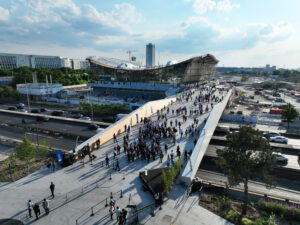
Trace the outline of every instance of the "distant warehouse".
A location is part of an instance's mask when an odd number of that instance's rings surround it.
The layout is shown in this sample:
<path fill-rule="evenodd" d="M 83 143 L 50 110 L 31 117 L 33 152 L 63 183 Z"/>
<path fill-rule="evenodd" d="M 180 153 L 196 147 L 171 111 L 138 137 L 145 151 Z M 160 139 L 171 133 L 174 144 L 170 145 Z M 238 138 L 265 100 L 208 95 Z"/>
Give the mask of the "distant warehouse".
<path fill-rule="evenodd" d="M 99 77 L 106 75 L 110 75 L 112 80 L 120 82 L 142 82 L 165 83 L 174 83 L 174 81 L 178 81 L 182 83 L 203 82 L 211 80 L 214 75 L 216 66 L 218 62 L 214 56 L 210 54 L 205 55 L 191 58 L 187 60 L 177 63 L 169 63 L 165 66 L 155 67 L 142 67 L 134 62 L 110 58 L 100 57 L 90 57 L 86 59 L 89 61 L 92 73 Z"/>

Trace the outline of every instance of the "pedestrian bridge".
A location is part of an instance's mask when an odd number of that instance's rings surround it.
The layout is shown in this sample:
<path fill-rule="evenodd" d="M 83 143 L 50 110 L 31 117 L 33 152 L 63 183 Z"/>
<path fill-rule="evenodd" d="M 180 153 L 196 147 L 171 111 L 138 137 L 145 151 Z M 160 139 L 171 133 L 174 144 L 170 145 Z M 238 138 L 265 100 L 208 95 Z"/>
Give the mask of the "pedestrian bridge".
<path fill-rule="evenodd" d="M 191 156 L 188 161 L 183 171 L 181 176 L 181 180 L 187 185 L 189 185 L 194 178 L 209 144 L 214 132 L 226 106 L 231 97 L 232 91 L 233 90 L 229 90 L 226 96 L 221 103 L 215 105 L 213 109 L 207 119 L 203 129 L 202 130 L 199 137 Z"/>

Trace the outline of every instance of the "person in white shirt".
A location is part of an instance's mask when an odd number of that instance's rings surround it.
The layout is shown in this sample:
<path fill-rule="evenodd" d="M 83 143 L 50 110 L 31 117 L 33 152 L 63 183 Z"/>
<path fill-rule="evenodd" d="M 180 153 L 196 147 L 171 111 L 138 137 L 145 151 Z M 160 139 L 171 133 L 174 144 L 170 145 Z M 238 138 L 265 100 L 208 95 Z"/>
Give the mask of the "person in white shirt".
<path fill-rule="evenodd" d="M 28 210 L 29 214 L 29 217 L 32 217 L 31 211 L 32 212 L 33 204 L 30 199 L 27 203 Z"/>

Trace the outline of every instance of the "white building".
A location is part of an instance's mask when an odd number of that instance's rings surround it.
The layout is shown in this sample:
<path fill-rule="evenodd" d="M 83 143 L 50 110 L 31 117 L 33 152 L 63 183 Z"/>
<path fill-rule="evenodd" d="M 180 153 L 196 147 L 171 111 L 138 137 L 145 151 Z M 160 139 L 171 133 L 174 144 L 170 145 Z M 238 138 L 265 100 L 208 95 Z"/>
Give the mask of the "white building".
<path fill-rule="evenodd" d="M 11 69 L 18 68 L 24 66 L 26 66 L 32 68 L 47 68 L 51 69 L 60 68 L 66 67 L 64 68 L 81 69 L 89 69 L 89 65 L 87 61 L 86 60 L 74 59 L 63 58 L 59 56 L 53 56 L 35 55 L 13 54 L 4 53 L 0 53 L 0 69 Z"/>
<path fill-rule="evenodd" d="M 38 96 L 40 97 L 45 96 L 52 96 L 59 92 L 63 89 L 63 85 L 62 84 L 38 83 L 28 83 L 26 84 L 17 84 L 17 90 L 23 95 Z"/>
<path fill-rule="evenodd" d="M 72 59 L 71 62 L 71 68 L 75 70 L 82 69 L 88 69 L 90 68 L 89 63 L 87 60 L 79 59 Z"/>

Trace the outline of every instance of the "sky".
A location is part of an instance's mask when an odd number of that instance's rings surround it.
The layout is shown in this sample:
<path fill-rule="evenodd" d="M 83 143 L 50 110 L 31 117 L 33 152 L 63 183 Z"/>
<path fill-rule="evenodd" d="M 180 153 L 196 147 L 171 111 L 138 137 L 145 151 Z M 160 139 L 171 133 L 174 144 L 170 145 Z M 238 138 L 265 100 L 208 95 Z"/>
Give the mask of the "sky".
<path fill-rule="evenodd" d="M 0 0 L 0 52 L 9 53 L 55 55 L 72 58 L 85 58 L 89 56 L 101 56 L 124 59 L 128 59 L 127 51 L 131 50 L 133 55 L 144 64 L 145 60 L 146 43 L 155 43 L 156 53 L 156 64 L 164 64 L 171 60 L 179 61 L 208 53 L 213 54 L 219 61 L 218 66 L 229 66 L 260 67 L 270 64 L 282 68 L 300 68 L 300 0 L 294 0 L 136 0 L 129 0 L 125 1 L 117 0 Z"/>

